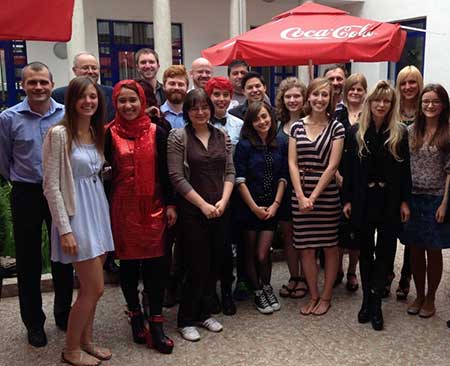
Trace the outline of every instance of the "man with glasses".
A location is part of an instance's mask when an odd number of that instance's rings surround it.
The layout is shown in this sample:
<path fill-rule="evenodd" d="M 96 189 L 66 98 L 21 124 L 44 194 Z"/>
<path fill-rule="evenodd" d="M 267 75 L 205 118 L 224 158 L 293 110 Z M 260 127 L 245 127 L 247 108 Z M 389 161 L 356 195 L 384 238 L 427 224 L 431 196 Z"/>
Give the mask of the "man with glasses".
<path fill-rule="evenodd" d="M 75 76 L 88 76 L 92 78 L 98 84 L 100 73 L 100 67 L 98 61 L 95 56 L 91 53 L 84 51 L 79 53 L 74 57 L 72 70 Z M 115 118 L 115 113 L 112 102 L 112 87 L 99 84 L 99 86 L 103 93 L 106 100 L 107 116 L 107 120 L 104 122 L 106 123 L 110 121 Z M 55 101 L 59 103 L 64 104 L 65 93 L 68 86 L 58 88 L 53 91 L 52 96 Z"/>

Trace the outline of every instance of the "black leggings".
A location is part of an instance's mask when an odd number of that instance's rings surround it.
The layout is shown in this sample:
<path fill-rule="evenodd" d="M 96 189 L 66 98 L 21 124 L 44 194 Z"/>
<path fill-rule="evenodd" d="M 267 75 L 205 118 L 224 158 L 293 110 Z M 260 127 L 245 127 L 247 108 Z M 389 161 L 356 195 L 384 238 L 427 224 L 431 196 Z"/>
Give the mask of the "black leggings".
<path fill-rule="evenodd" d="M 147 295 L 149 300 L 150 315 L 162 315 L 162 302 L 167 279 L 168 267 L 167 258 L 163 256 L 155 258 L 130 260 L 120 260 L 120 283 L 129 311 L 135 311 L 140 309 L 140 303 L 138 289 L 140 274 L 142 269 L 142 276 L 144 287 L 144 291 Z"/>

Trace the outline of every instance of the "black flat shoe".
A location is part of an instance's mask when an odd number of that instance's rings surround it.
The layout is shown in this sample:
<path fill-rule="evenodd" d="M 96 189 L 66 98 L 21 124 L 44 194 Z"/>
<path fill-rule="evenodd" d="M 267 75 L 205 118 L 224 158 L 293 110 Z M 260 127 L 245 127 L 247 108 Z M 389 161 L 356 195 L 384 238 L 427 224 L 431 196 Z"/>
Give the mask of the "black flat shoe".
<path fill-rule="evenodd" d="M 358 313 L 358 322 L 362 324 L 367 323 L 371 320 L 371 314 L 369 306 L 365 306 L 363 305 Z"/>
<path fill-rule="evenodd" d="M 35 328 L 37 329 L 32 329 L 28 330 L 28 334 L 27 335 L 29 344 L 35 347 L 43 347 L 47 345 L 47 337 L 43 328 Z"/>
<path fill-rule="evenodd" d="M 225 292 L 227 293 L 222 293 L 222 311 L 224 315 L 228 315 L 230 316 L 236 314 L 237 309 L 232 296 L 231 292 Z"/>

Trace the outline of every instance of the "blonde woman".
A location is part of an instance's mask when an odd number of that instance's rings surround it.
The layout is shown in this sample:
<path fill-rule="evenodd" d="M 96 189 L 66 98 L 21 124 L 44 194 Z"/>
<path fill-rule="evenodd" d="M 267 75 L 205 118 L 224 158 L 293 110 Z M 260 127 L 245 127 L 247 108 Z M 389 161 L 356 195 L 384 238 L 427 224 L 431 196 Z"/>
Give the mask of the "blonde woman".
<path fill-rule="evenodd" d="M 405 126 L 399 122 L 398 102 L 395 90 L 385 81 L 379 81 L 369 93 L 365 101 L 359 123 L 351 128 L 349 138 L 344 167 L 344 213 L 358 232 L 360 243 L 360 272 L 363 291 L 363 299 L 362 306 L 358 314 L 358 322 L 363 323 L 371 321 L 374 330 L 383 330 L 383 323 L 381 301 L 388 272 L 388 262 L 395 250 L 397 237 L 401 223 L 409 220 L 409 209 L 407 203 L 411 190 L 411 177 L 410 173 L 408 139 Z"/>
<path fill-rule="evenodd" d="M 423 86 L 423 80 L 422 75 L 416 67 L 410 65 L 401 69 L 397 77 L 396 86 L 397 95 L 400 97 L 400 117 L 402 122 L 407 126 L 413 123 L 418 116 L 419 104 L 419 99 Z M 405 245 L 403 259 L 403 263 L 401 271 L 401 275 L 396 292 L 397 300 L 406 300 L 410 290 L 411 272 L 411 248 Z M 395 276 L 393 269 L 394 268 L 395 254 L 391 259 L 384 295 L 385 297 L 389 295 L 391 283 Z"/>
<path fill-rule="evenodd" d="M 349 76 L 344 83 L 343 96 L 344 104 L 342 108 L 335 112 L 334 116 L 344 127 L 347 135 L 349 134 L 351 127 L 357 123 L 361 115 L 362 110 L 365 97 L 367 93 L 367 81 L 364 75 L 360 73 L 354 73 Z M 341 283 L 344 276 L 343 263 L 343 258 L 344 252 L 348 252 L 349 258 L 349 263 L 346 278 L 347 276 L 346 289 L 352 293 L 358 290 L 359 286 L 356 273 L 356 268 L 359 258 L 359 243 L 352 227 L 348 220 L 343 217 L 339 230 L 339 267 L 337 277 L 335 282 L 335 286 Z M 336 175 L 339 187 L 342 188 L 343 162 L 341 161 L 340 167 Z"/>
<path fill-rule="evenodd" d="M 407 125 L 411 124 L 416 118 L 419 106 L 419 98 L 423 85 L 423 78 L 421 72 L 414 66 L 410 65 L 401 69 L 396 80 L 396 90 L 400 98 L 400 102 L 399 106 L 400 110 L 400 119 Z"/>

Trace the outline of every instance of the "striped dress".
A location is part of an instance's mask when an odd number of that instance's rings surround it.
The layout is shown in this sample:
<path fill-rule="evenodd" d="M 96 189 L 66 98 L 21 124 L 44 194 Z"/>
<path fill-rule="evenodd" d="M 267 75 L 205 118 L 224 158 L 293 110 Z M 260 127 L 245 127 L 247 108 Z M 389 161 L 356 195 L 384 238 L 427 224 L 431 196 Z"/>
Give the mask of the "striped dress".
<path fill-rule="evenodd" d="M 294 240 L 293 246 L 298 249 L 329 247 L 338 245 L 338 230 L 341 214 L 341 204 L 337 185 L 334 178 L 316 200 L 313 211 L 299 212 L 299 205 L 294 191 L 292 197 L 292 205 Z M 333 140 L 343 139 L 345 135 L 345 130 L 342 124 L 336 120 L 332 120 L 317 137 L 314 141 L 308 139 L 304 126 L 303 118 L 291 126 L 291 135 L 296 141 L 297 156 L 302 188 L 305 196 L 309 197 L 316 186 L 329 161 Z"/>

